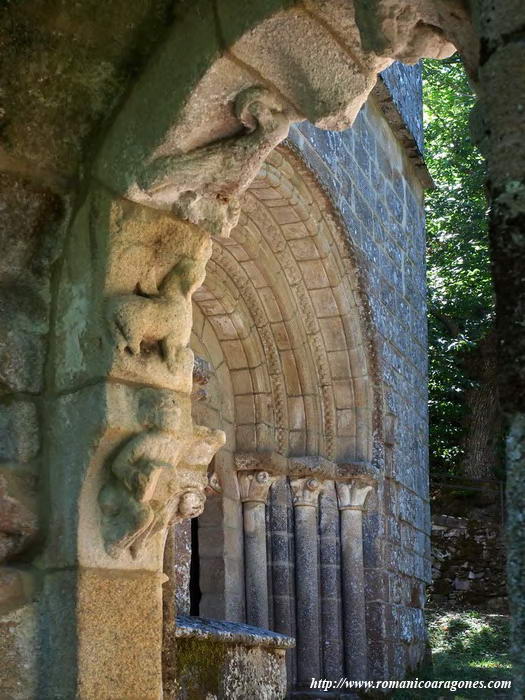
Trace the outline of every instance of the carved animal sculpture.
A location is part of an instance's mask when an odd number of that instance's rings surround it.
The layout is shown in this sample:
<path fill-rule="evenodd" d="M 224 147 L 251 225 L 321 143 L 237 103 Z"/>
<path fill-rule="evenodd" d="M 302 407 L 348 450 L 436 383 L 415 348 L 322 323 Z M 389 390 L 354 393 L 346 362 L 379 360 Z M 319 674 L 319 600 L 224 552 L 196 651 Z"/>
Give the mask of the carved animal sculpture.
<path fill-rule="evenodd" d="M 263 161 L 273 148 L 288 135 L 290 121 L 277 97 L 263 87 L 250 87 L 240 93 L 235 100 L 234 111 L 241 124 L 245 127 L 245 132 L 207 145 L 189 152 L 160 157 L 147 166 L 138 181 L 139 185 L 152 199 L 170 203 L 174 212 L 179 216 L 200 225 L 205 225 L 212 234 L 227 236 L 238 220 L 240 211 L 238 197 L 255 177 Z"/>
<path fill-rule="evenodd" d="M 115 478 L 103 487 L 99 495 L 99 502 L 104 518 L 104 537 L 108 553 L 115 557 L 123 549 L 131 547 L 137 538 L 151 526 L 155 517 L 155 511 L 151 504 L 162 469 L 174 469 L 180 455 L 184 443 L 169 433 L 153 429 L 140 434 L 129 441 L 117 455 L 111 466 L 112 473 Z"/>
<path fill-rule="evenodd" d="M 220 445 L 224 444 L 225 435 L 222 431 L 197 426 L 191 443 L 187 445 L 187 436 L 178 438 L 175 434 L 156 429 L 143 432 L 128 441 L 116 456 L 111 466 L 112 478 L 100 491 L 99 503 L 103 516 L 103 534 L 107 552 L 115 558 L 124 549 L 129 548 L 134 559 L 151 536 L 165 528 L 175 518 L 197 517 L 202 511 L 205 499 L 204 492 L 207 481 L 205 468 Z M 182 456 L 187 460 L 182 468 L 178 466 Z"/>
<path fill-rule="evenodd" d="M 132 294 L 111 298 L 107 305 L 106 314 L 117 348 L 121 352 L 126 351 L 135 356 L 140 355 L 144 342 L 148 347 L 157 342 L 160 346 L 161 355 L 165 360 L 169 370 L 174 374 L 181 359 L 181 353 L 189 353 L 187 346 L 191 335 L 192 315 L 191 295 L 204 281 L 206 260 L 183 257 L 164 279 L 160 287 L 158 295 L 148 297 Z"/>

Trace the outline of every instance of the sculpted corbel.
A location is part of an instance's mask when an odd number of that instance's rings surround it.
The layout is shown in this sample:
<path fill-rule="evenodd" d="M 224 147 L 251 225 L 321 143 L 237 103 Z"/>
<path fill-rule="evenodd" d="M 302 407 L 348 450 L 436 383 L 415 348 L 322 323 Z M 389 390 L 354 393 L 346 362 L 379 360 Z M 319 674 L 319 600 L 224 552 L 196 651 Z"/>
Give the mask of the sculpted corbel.
<path fill-rule="evenodd" d="M 180 153 L 158 157 L 145 167 L 138 179 L 138 186 L 149 197 L 151 205 L 161 208 L 168 208 L 179 217 L 201 226 L 213 235 L 228 236 L 232 228 L 237 224 L 240 213 L 239 195 L 245 190 L 256 175 L 264 159 L 288 135 L 289 121 L 279 100 L 267 88 L 251 87 L 239 92 L 234 103 L 234 113 L 244 130 L 240 134 L 210 144 L 186 153 Z"/>
<path fill-rule="evenodd" d="M 185 423 L 185 414 L 173 392 L 144 389 L 139 403 L 145 430 L 127 440 L 110 462 L 108 479 L 99 494 L 99 504 L 102 514 L 102 532 L 106 550 L 114 558 L 128 548 L 134 559 L 153 535 L 165 529 L 170 522 L 198 516 L 204 507 L 208 464 L 225 439 L 224 432 L 200 426 L 188 427 Z"/>

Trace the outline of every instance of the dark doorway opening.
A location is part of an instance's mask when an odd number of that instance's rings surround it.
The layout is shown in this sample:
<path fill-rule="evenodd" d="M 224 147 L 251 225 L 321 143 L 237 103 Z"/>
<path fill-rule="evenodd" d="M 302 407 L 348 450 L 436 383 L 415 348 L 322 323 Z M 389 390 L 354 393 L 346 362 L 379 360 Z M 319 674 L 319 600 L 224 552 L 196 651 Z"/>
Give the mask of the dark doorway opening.
<path fill-rule="evenodd" d="M 198 534 L 198 518 L 191 519 L 191 546 L 190 577 L 189 585 L 190 593 L 190 615 L 195 616 L 199 616 L 199 611 L 201 596 L 201 592 L 199 583 L 200 575 L 199 539 Z"/>

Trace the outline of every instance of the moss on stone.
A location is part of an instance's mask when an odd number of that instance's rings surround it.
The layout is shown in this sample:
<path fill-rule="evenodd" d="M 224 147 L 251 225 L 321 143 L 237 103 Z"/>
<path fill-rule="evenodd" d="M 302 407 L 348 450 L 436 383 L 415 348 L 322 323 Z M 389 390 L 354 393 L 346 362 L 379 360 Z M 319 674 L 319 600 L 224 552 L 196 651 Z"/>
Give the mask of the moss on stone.
<path fill-rule="evenodd" d="M 227 645 L 190 638 L 177 640 L 177 660 L 178 680 L 180 687 L 184 689 L 184 700 L 200 700 L 203 696 L 203 692 L 218 693 L 223 670 L 227 655 Z"/>

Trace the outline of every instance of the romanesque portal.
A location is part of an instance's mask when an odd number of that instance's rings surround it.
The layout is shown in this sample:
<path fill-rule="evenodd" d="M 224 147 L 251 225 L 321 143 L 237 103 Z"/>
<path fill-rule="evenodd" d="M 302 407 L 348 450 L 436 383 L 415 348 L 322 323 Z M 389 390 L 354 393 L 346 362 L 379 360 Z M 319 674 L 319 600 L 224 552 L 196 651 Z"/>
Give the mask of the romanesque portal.
<path fill-rule="evenodd" d="M 27 113 L 22 131 L 8 123 L 6 237 L 1 357 L 3 459 L 0 476 L 1 623 L 2 693 L 9 698 L 151 698 L 208 692 L 223 697 L 277 697 L 303 689 L 312 677 L 390 678 L 416 668 L 424 655 L 423 590 L 429 576 L 423 188 L 429 184 L 422 161 L 418 71 L 393 62 L 450 54 L 459 17 L 431 2 L 403 3 L 403 13 L 391 15 L 389 3 L 336 2 L 256 3 L 240 13 L 236 3 L 203 1 L 179 8 L 174 24 L 129 13 L 127 26 L 87 14 L 82 21 L 66 21 L 60 13 L 40 30 L 49 40 L 34 43 L 36 72 L 67 54 L 70 68 L 53 72 L 57 91 Z M 66 43 L 80 36 L 90 50 L 80 53 Z M 16 17 L 29 38 L 31 17 Z M 138 65 L 126 73 L 135 49 Z M 67 110 L 57 95 L 70 95 Z"/>

